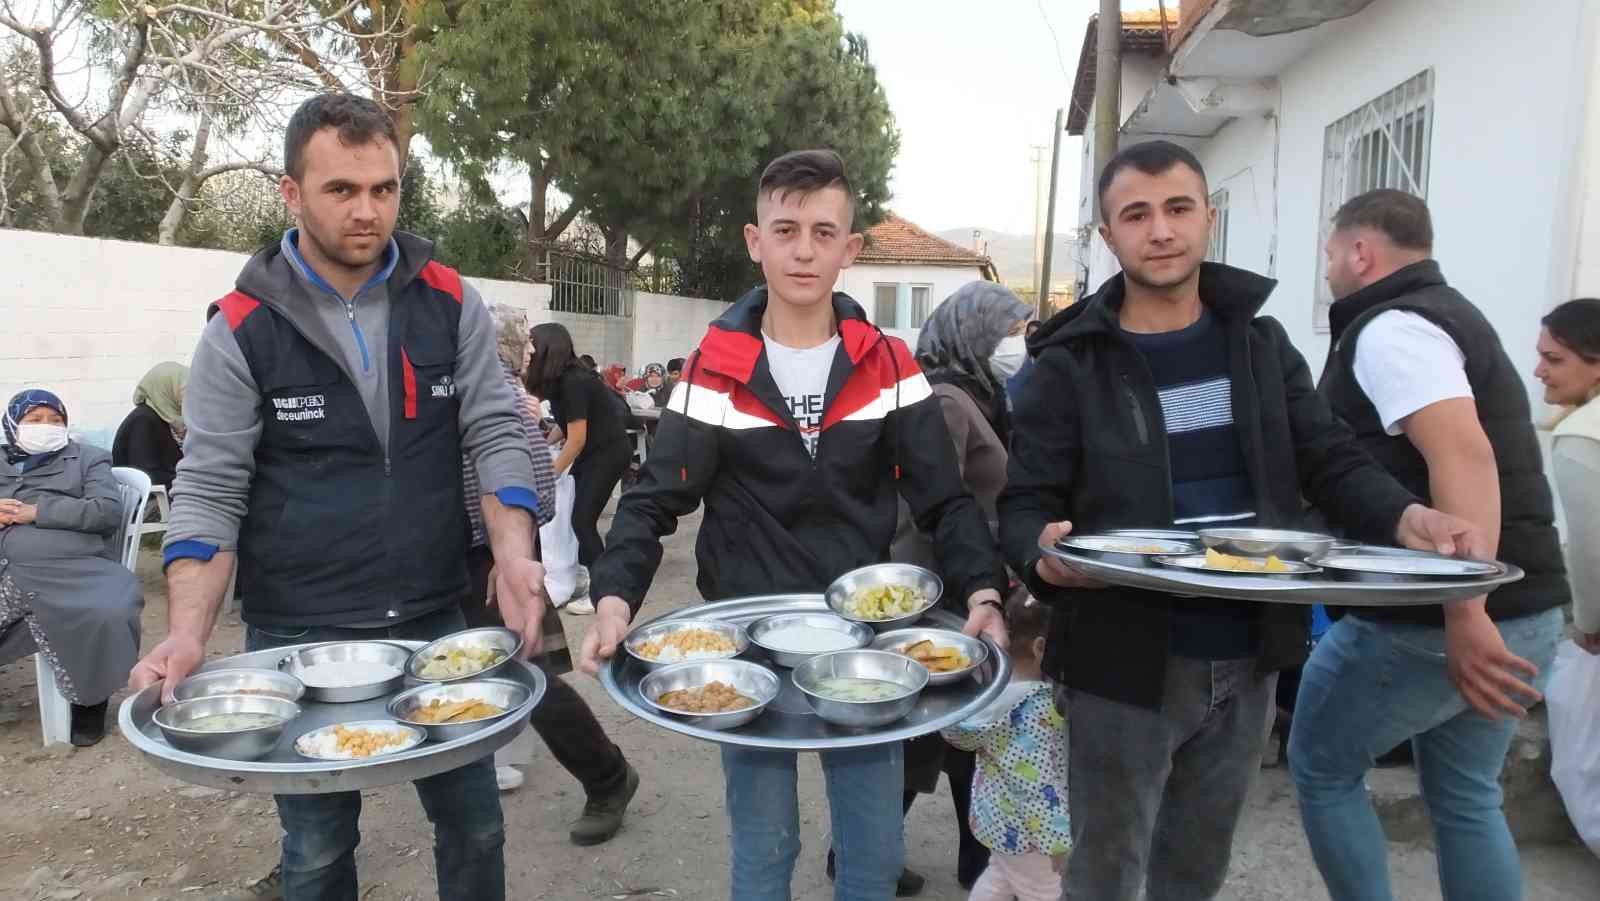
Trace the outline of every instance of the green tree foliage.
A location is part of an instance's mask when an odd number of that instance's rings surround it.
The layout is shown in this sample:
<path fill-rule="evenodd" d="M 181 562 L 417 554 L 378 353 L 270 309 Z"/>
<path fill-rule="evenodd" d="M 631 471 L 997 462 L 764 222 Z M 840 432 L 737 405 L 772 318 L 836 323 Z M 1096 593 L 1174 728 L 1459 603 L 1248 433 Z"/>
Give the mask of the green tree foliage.
<path fill-rule="evenodd" d="M 607 256 L 615 263 L 633 265 L 652 247 L 680 261 L 685 286 L 719 291 L 750 276 L 739 231 L 753 203 L 753 184 L 765 162 L 788 148 L 831 145 L 845 154 L 855 173 L 863 212 L 871 217 L 887 196 L 887 177 L 898 143 L 891 115 L 859 39 L 847 38 L 830 0 L 559 0 L 536 3 L 466 0 L 454 9 L 454 28 L 437 33 L 419 55 L 437 75 L 419 110 L 419 126 L 434 149 L 472 175 L 491 161 L 513 160 L 529 167 L 532 192 L 530 241 L 553 240 L 581 210 L 604 231 Z M 545 209 L 546 191 L 554 185 L 573 200 L 563 215 L 551 217 Z M 628 238 L 642 245 L 630 260 Z"/>

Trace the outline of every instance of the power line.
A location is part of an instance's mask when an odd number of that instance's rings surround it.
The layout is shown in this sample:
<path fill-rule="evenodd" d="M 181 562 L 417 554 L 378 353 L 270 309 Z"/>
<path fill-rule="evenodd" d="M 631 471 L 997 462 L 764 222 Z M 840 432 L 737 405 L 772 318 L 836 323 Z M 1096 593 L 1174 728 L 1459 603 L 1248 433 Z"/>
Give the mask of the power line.
<path fill-rule="evenodd" d="M 1043 0 L 1036 0 L 1038 10 L 1050 34 L 1055 48 L 1058 64 L 1069 91 L 1071 90 L 1073 80 L 1065 66 L 1060 44 L 1056 32 L 1044 6 Z"/>

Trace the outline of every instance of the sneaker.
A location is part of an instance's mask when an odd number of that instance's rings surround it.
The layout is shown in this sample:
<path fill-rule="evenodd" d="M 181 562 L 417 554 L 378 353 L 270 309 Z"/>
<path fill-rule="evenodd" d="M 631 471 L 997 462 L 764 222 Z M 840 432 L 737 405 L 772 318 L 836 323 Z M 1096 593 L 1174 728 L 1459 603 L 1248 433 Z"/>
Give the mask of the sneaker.
<path fill-rule="evenodd" d="M 564 612 L 575 615 L 591 615 L 595 613 L 595 608 L 590 598 L 586 595 L 582 597 L 575 597 L 560 609 Z"/>
<path fill-rule="evenodd" d="M 577 846 L 589 846 L 599 844 L 609 840 L 620 830 L 627 806 L 639 788 L 640 778 L 636 770 L 625 763 L 626 771 L 624 783 L 614 792 L 606 796 L 588 798 L 582 815 L 573 825 L 570 832 L 570 840 Z"/>
<path fill-rule="evenodd" d="M 895 897 L 912 897 L 921 893 L 925 885 L 925 877 L 909 868 L 903 868 L 897 880 L 896 885 Z M 831 848 L 827 856 L 825 869 L 826 875 L 830 881 L 834 881 L 836 877 L 836 865 L 834 853 Z"/>
<path fill-rule="evenodd" d="M 525 776 L 520 770 L 513 766 L 496 766 L 496 780 L 499 791 L 504 792 L 511 792 L 516 790 L 524 784 Z"/>
<path fill-rule="evenodd" d="M 281 865 L 274 865 L 273 869 L 265 876 L 241 889 L 213 896 L 211 901 L 283 901 L 284 897 Z"/>

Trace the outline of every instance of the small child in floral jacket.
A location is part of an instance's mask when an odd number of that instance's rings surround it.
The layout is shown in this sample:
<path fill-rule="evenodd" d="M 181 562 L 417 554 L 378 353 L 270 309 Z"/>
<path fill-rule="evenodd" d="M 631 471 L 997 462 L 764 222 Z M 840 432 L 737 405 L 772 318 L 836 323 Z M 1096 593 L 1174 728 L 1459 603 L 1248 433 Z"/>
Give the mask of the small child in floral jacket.
<path fill-rule="evenodd" d="M 1070 822 L 1068 810 L 1068 765 L 1066 723 L 1054 704 L 1054 689 L 1041 675 L 1048 611 L 1033 598 L 1024 593 L 1007 604 L 1012 681 L 993 705 L 942 733 L 951 746 L 976 752 L 979 766 L 974 778 L 971 823 L 973 834 L 993 852 L 988 867 L 973 887 L 968 901 L 1058 901 L 1061 896 L 1061 874 L 1070 848 Z"/>

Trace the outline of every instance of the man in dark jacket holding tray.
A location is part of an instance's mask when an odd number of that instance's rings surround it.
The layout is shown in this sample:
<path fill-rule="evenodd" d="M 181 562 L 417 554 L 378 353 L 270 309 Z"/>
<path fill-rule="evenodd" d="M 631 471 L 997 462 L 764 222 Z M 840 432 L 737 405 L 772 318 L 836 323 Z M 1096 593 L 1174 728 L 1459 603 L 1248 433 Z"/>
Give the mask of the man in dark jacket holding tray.
<path fill-rule="evenodd" d="M 1119 528 L 1296 527 L 1306 497 L 1363 541 L 1409 544 L 1447 553 L 1475 550 L 1471 526 L 1423 506 L 1361 450 L 1314 390 L 1306 364 L 1276 320 L 1257 316 L 1275 284 L 1270 278 L 1203 261 L 1214 213 L 1199 160 L 1176 144 L 1158 141 L 1126 148 L 1111 160 L 1098 181 L 1102 236 L 1124 268 L 1093 296 L 1056 315 L 1029 341 L 1033 370 L 1016 392 L 1008 486 L 999 499 L 1002 545 L 1032 591 L 1055 608 L 1045 668 L 1066 687 L 1069 711 L 1074 852 L 1064 881 L 1069 898 L 1134 901 L 1143 883 L 1151 900 L 1212 898 L 1223 886 L 1234 830 L 1265 740 L 1278 670 L 1303 661 L 1309 636 L 1304 608 L 1172 596 L 1094 583 L 1038 549 L 1066 535 Z"/>

